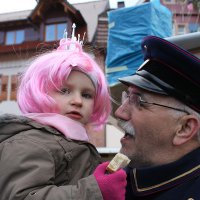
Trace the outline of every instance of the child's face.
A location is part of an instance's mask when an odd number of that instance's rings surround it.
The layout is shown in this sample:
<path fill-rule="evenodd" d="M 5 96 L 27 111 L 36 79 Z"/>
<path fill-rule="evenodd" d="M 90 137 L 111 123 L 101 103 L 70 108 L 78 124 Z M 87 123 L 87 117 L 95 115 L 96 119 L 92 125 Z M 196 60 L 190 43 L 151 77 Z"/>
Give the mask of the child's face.
<path fill-rule="evenodd" d="M 81 72 L 77 71 L 72 71 L 68 77 L 68 78 L 64 83 L 64 85 L 60 88 L 60 91 L 59 91 L 55 89 L 48 94 L 55 100 L 57 104 L 61 114 L 84 124 L 88 123 L 93 112 L 95 93 L 95 88 L 92 82 L 88 76 Z"/>

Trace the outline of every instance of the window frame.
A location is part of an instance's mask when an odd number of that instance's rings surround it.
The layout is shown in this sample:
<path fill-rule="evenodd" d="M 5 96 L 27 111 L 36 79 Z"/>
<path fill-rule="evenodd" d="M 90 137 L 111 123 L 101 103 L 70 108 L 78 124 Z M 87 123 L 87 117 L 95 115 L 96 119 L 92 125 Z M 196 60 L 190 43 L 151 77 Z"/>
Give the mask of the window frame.
<path fill-rule="evenodd" d="M 68 30 L 68 23 L 64 22 L 58 22 L 54 23 L 51 23 L 45 24 L 44 41 L 49 42 L 56 41 L 62 39 L 63 33 L 64 35 L 64 30 L 63 30 L 61 38 L 59 36 L 60 33 L 58 31 L 58 26 L 60 25 L 64 25 L 66 30 L 67 28 Z M 54 32 L 53 38 L 51 39 L 47 39 L 47 28 L 51 26 L 55 27 L 54 28 L 53 32 Z"/>
<path fill-rule="evenodd" d="M 179 23 L 181 24 L 177 24 L 176 27 L 176 35 L 183 35 L 187 33 L 188 32 L 187 29 L 187 24 L 183 23 Z M 180 34 L 179 29 L 182 25 L 183 29 L 183 33 L 181 33 Z"/>
<path fill-rule="evenodd" d="M 23 29 L 19 29 L 15 30 L 12 30 L 6 31 L 5 38 L 5 45 L 13 45 L 22 44 L 25 40 L 25 30 Z M 21 38 L 18 42 L 18 33 L 19 33 L 22 32 L 22 40 Z M 14 35 L 9 36 L 11 37 L 8 41 L 9 34 L 8 36 L 9 33 Z"/>

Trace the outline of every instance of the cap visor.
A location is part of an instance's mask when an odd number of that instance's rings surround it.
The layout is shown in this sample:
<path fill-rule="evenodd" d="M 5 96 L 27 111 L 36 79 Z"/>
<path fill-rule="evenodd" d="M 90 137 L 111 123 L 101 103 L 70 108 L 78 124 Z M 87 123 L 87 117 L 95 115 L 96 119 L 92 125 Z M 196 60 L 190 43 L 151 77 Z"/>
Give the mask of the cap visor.
<path fill-rule="evenodd" d="M 121 78 L 119 78 L 119 81 L 124 84 L 128 86 L 134 85 L 138 87 L 146 90 L 151 92 L 167 95 L 169 95 L 159 87 L 143 77 L 138 75 L 139 74 L 134 74 L 134 75 Z"/>

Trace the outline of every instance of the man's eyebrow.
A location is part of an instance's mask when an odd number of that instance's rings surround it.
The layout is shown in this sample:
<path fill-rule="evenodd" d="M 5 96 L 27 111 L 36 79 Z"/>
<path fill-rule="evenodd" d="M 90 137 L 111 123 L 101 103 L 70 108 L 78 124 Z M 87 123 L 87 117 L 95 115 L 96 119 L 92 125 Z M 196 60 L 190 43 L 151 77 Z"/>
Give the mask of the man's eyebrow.
<path fill-rule="evenodd" d="M 144 93 L 140 91 L 136 89 L 136 90 L 132 88 L 130 88 L 127 90 L 127 94 L 131 94 L 132 93 L 136 94 L 141 95 Z"/>

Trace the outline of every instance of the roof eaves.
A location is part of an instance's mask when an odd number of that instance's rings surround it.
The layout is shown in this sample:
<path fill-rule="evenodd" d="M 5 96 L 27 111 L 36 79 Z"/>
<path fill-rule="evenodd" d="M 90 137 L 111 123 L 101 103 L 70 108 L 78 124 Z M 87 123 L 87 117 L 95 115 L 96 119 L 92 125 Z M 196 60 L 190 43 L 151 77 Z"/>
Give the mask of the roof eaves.
<path fill-rule="evenodd" d="M 26 20 L 30 14 L 32 10 L 23 10 L 25 11 L 21 11 L 6 13 L 0 14 L 0 23 L 6 23 L 11 21 L 15 21 Z"/>

